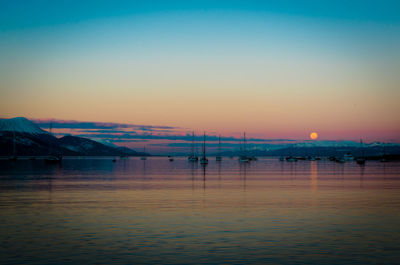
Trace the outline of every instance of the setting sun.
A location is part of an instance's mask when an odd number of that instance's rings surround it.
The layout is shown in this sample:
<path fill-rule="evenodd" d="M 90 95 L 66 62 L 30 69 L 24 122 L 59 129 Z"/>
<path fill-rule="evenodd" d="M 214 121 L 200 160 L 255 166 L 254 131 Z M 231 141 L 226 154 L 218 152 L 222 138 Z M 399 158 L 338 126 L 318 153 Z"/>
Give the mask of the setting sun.
<path fill-rule="evenodd" d="M 316 132 L 312 132 L 311 134 L 310 132 L 310 137 L 313 141 L 314 140 L 318 138 L 318 134 Z"/>

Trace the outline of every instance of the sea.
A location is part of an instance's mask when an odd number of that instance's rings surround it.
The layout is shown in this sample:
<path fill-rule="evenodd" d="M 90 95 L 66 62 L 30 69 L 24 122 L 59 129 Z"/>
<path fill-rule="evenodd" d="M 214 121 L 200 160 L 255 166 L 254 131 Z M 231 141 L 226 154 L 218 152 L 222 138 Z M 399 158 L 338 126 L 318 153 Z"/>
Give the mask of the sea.
<path fill-rule="evenodd" d="M 367 161 L 363 167 L 352 161 L 341 164 L 325 160 L 288 162 L 273 158 L 260 158 L 249 163 L 241 163 L 235 158 L 224 157 L 221 162 L 215 161 L 215 157 L 209 157 L 209 164 L 205 166 L 191 162 L 183 157 L 175 157 L 173 162 L 166 157 L 148 157 L 145 161 L 137 157 L 123 158 L 81 158 L 63 158 L 62 164 L 47 164 L 42 160 L 21 159 L 16 161 L 0 160 L 0 264 L 400 264 L 400 162 Z"/>

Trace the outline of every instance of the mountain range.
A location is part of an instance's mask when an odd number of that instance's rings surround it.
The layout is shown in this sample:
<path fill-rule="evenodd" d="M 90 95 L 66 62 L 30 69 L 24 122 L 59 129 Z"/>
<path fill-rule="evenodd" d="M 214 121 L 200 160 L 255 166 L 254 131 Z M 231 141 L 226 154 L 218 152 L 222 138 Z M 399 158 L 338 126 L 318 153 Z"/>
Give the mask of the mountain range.
<path fill-rule="evenodd" d="M 276 149 L 268 150 L 253 149 L 247 150 L 247 155 L 252 156 L 289 156 L 304 157 L 308 156 L 321 157 L 328 157 L 330 156 L 341 157 L 345 154 L 350 154 L 356 157 L 364 156 L 369 159 L 379 159 L 384 156 L 389 159 L 400 159 L 400 146 L 396 145 L 392 145 L 384 147 L 376 145 L 360 147 L 361 146 L 297 146 L 293 145 Z M 222 155 L 227 156 L 236 156 L 240 154 L 240 151 L 227 151 L 222 153 Z"/>
<path fill-rule="evenodd" d="M 85 138 L 73 136 L 66 136 L 59 138 L 55 137 L 52 133 L 42 130 L 40 127 L 24 117 L 16 117 L 18 118 L 4 119 L 0 119 L 0 156 L 8 156 L 13 154 L 15 149 L 17 156 L 25 155 L 29 156 L 38 155 L 60 154 L 68 156 L 117 156 L 121 155 L 136 156 L 144 155 L 144 153 L 135 151 L 131 149 L 124 147 L 113 146 L 112 144 L 104 144 L 100 142 Z"/>

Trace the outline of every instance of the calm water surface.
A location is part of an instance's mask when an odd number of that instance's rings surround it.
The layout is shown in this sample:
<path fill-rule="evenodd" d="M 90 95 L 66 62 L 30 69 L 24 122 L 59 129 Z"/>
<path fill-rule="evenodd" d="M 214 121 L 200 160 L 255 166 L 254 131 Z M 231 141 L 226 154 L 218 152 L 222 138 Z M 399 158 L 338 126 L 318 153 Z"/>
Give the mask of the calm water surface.
<path fill-rule="evenodd" d="M 337 164 L 327 161 L 313 161 L 281 162 L 276 159 L 261 159 L 249 164 L 239 164 L 237 160 L 226 158 L 220 163 L 211 160 L 206 168 L 190 163 L 185 159 L 175 158 L 175 162 L 169 162 L 167 158 L 149 158 L 146 162 L 134 157 L 114 163 L 109 159 L 65 159 L 61 165 L 47 165 L 42 161 L 21 160 L 14 162 L 0 160 L 0 264 L 108 264 L 112 262 L 122 264 L 228 264 L 258 264 L 262 263 L 287 264 L 400 264 L 400 162 L 385 163 L 369 161 L 363 168 L 352 162 Z"/>

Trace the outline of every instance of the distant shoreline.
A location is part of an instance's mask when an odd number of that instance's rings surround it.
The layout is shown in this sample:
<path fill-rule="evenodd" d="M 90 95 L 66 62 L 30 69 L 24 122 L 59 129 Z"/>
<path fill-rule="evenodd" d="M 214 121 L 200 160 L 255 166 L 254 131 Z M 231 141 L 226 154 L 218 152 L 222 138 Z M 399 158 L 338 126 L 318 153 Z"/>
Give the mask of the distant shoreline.
<path fill-rule="evenodd" d="M 119 155 L 111 156 L 97 155 L 99 156 L 87 155 L 80 156 L 63 156 L 63 159 L 112 159 L 119 158 Z M 33 156 L 28 156 L 22 155 L 24 156 L 17 156 L 18 160 L 43 160 L 49 157 L 47 155 Z M 395 155 L 388 155 L 384 156 L 388 161 L 400 161 L 400 155 Z M 383 156 L 366 156 L 365 159 L 373 161 L 382 159 Z M 266 155 L 264 156 L 256 156 L 259 158 L 273 158 L 277 159 L 281 156 L 271 155 Z M 168 158 L 168 155 L 147 155 L 148 158 L 155 157 Z M 9 160 L 10 156 L 0 156 L 0 160 Z M 238 157 L 237 155 L 235 156 L 221 156 L 225 158 L 232 159 Z M 140 158 L 141 156 L 139 155 L 130 155 L 125 157 Z M 176 155 L 173 157 L 180 158 L 186 158 L 186 155 Z M 329 156 L 320 156 L 324 160 L 328 159 Z M 207 157 L 215 157 L 215 155 L 210 155 Z"/>

